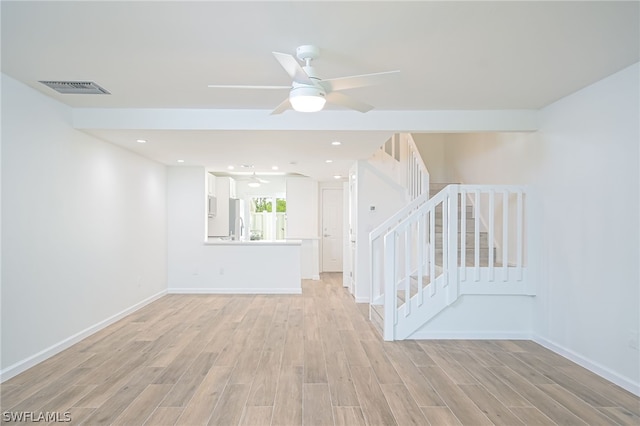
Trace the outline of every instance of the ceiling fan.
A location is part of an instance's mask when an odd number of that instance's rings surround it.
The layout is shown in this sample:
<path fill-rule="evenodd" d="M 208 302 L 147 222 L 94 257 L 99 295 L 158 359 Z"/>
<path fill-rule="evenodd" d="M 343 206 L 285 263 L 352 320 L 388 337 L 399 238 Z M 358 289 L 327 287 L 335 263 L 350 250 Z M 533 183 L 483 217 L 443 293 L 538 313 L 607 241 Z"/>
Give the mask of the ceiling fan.
<path fill-rule="evenodd" d="M 252 175 L 249 177 L 249 181 L 248 186 L 253 188 L 258 187 L 262 184 L 270 183 L 268 182 L 270 181 L 257 177 L 255 171 L 254 171 Z"/>
<path fill-rule="evenodd" d="M 208 85 L 211 88 L 252 89 L 290 89 L 289 96 L 274 109 L 271 114 L 279 114 L 289 109 L 304 112 L 314 112 L 322 110 L 327 102 L 364 113 L 370 111 L 374 107 L 340 92 L 343 90 L 380 84 L 401 71 L 391 71 L 321 80 L 310 63 L 320 55 L 320 49 L 312 45 L 304 45 L 296 48 L 296 56 L 298 60 L 291 55 L 285 53 L 273 52 L 274 56 L 293 80 L 290 86 L 227 85 Z M 305 64 L 300 66 L 299 60 Z"/>
<path fill-rule="evenodd" d="M 233 179 L 240 180 L 244 180 L 248 181 L 248 186 L 253 188 L 261 186 L 263 184 L 269 183 L 269 181 L 257 176 L 254 165 L 250 164 L 244 164 L 240 167 L 247 169 L 252 169 L 252 172 L 230 172 L 229 174 L 235 178 Z"/>

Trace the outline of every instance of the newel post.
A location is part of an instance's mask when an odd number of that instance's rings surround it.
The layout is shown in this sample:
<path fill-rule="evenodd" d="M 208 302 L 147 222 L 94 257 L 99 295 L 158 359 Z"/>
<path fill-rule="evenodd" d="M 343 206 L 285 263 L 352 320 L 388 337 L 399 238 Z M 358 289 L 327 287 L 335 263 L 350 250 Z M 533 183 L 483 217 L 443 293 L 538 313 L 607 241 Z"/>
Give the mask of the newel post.
<path fill-rule="evenodd" d="M 395 331 L 396 315 L 397 311 L 396 306 L 396 293 L 395 286 L 396 264 L 395 231 L 390 231 L 384 237 L 384 300 L 384 324 L 383 337 L 385 341 L 393 341 L 395 336 Z"/>
<path fill-rule="evenodd" d="M 447 303 L 450 304 L 457 300 L 459 292 L 459 234 L 458 230 L 459 222 L 459 185 L 449 185 L 448 210 L 448 226 L 447 230 L 448 244 L 448 272 Z"/>

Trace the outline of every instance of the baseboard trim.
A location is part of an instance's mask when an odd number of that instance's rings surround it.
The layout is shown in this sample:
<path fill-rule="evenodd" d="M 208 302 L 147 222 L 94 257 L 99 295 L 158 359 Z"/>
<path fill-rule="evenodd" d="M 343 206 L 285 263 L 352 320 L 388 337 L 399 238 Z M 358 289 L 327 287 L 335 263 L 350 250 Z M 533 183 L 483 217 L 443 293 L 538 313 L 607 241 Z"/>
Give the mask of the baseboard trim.
<path fill-rule="evenodd" d="M 355 297 L 355 302 L 358 303 L 368 303 L 370 302 L 370 298 L 366 297 Z"/>
<path fill-rule="evenodd" d="M 0 383 L 1 383 L 21 373 L 34 366 L 59 353 L 93 334 L 101 330 L 158 299 L 167 294 L 166 290 L 162 291 L 139 302 L 130 307 L 75 334 L 39 352 L 0 371 Z"/>
<path fill-rule="evenodd" d="M 451 332 L 429 331 L 417 331 L 408 337 L 407 340 L 531 340 L 531 336 L 529 333 L 511 332 L 495 331 L 491 332 L 483 331 L 459 331 Z"/>
<path fill-rule="evenodd" d="M 585 368 L 609 381 L 638 396 L 640 396 L 640 383 L 633 382 L 633 381 L 614 372 L 608 368 L 556 343 L 539 336 L 532 336 L 531 340 L 560 355 Z"/>
<path fill-rule="evenodd" d="M 302 294 L 302 288 L 269 288 L 265 289 L 249 288 L 168 288 L 168 294 Z"/>

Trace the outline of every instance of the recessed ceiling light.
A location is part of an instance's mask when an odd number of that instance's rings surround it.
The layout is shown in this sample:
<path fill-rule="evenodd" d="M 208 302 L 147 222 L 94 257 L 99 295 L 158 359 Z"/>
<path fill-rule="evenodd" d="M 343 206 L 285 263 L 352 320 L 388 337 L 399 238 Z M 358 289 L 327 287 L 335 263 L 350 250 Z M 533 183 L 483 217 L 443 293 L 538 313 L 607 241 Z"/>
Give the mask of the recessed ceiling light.
<path fill-rule="evenodd" d="M 333 141 L 331 144 L 335 146 L 341 145 L 341 142 L 339 141 Z"/>
<path fill-rule="evenodd" d="M 343 177 L 340 175 L 334 175 L 334 178 L 336 179 L 340 179 Z"/>
<path fill-rule="evenodd" d="M 147 142 L 147 140 L 143 139 L 137 139 L 136 142 L 143 144 Z"/>
<path fill-rule="evenodd" d="M 176 161 L 179 163 L 184 163 L 185 160 L 180 159 Z"/>
<path fill-rule="evenodd" d="M 334 161 L 332 160 L 328 159 L 330 160 L 325 160 L 326 163 L 331 163 Z"/>
<path fill-rule="evenodd" d="M 233 170 L 236 168 L 232 165 L 230 165 L 226 168 L 229 170 Z"/>
<path fill-rule="evenodd" d="M 279 167 L 277 166 L 272 166 L 272 170 L 279 170 Z"/>

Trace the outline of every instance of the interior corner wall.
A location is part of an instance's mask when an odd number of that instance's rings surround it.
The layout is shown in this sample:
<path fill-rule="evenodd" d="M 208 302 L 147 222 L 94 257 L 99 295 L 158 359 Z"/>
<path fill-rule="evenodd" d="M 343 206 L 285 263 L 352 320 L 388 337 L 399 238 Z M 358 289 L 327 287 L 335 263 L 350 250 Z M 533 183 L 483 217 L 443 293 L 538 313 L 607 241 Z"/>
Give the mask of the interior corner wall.
<path fill-rule="evenodd" d="M 169 166 L 167 174 L 168 186 L 167 190 L 168 234 L 168 289 L 185 288 L 196 288 L 200 286 L 203 278 L 201 268 L 207 263 L 203 258 L 203 246 L 206 236 L 206 171 L 204 167 L 188 166 Z"/>
<path fill-rule="evenodd" d="M 429 179 L 431 183 L 455 183 L 450 174 L 448 164 L 446 160 L 445 153 L 446 134 L 438 133 L 412 133 L 411 135 L 423 161 L 429 173 Z"/>
<path fill-rule="evenodd" d="M 640 64 L 635 64 L 541 110 L 537 152 L 542 161 L 534 183 L 541 195 L 539 208 L 541 272 L 536 311 L 537 318 L 535 331 L 540 341 L 577 360 L 613 381 L 640 395 L 640 354 L 637 347 L 640 324 L 640 212 L 639 208 L 640 176 Z"/>
<path fill-rule="evenodd" d="M 538 140 L 538 133 L 524 132 L 499 133 L 487 132 L 485 133 L 455 133 L 443 135 L 444 139 L 444 151 L 445 165 L 450 182 L 466 184 L 495 184 L 524 185 L 535 181 L 542 162 L 547 160 L 536 144 Z"/>
<path fill-rule="evenodd" d="M 533 335 L 537 341 L 636 393 L 640 393 L 640 353 L 630 346 L 640 327 L 639 261 L 640 257 L 639 165 L 640 117 L 639 85 L 640 66 L 636 64 L 542 109 L 539 114 L 539 131 L 535 133 L 494 133 L 446 134 L 444 148 L 445 164 L 455 181 L 467 184 L 520 184 L 529 186 L 529 262 L 536 265 L 537 294 L 533 302 Z"/>
<path fill-rule="evenodd" d="M 369 302 L 371 295 L 370 283 L 371 279 L 369 252 L 369 233 L 386 220 L 405 206 L 407 201 L 405 194 L 398 185 L 394 183 L 392 179 L 386 176 L 365 160 L 359 160 L 355 168 L 357 187 L 356 237 L 354 271 L 356 282 L 354 296 L 357 303 Z"/>
<path fill-rule="evenodd" d="M 166 292 L 167 245 L 166 230 L 166 172 L 164 166 L 73 129 L 70 123 L 71 109 L 2 74 L 2 222 L 1 367 L 3 380 L 43 360 Z"/>

